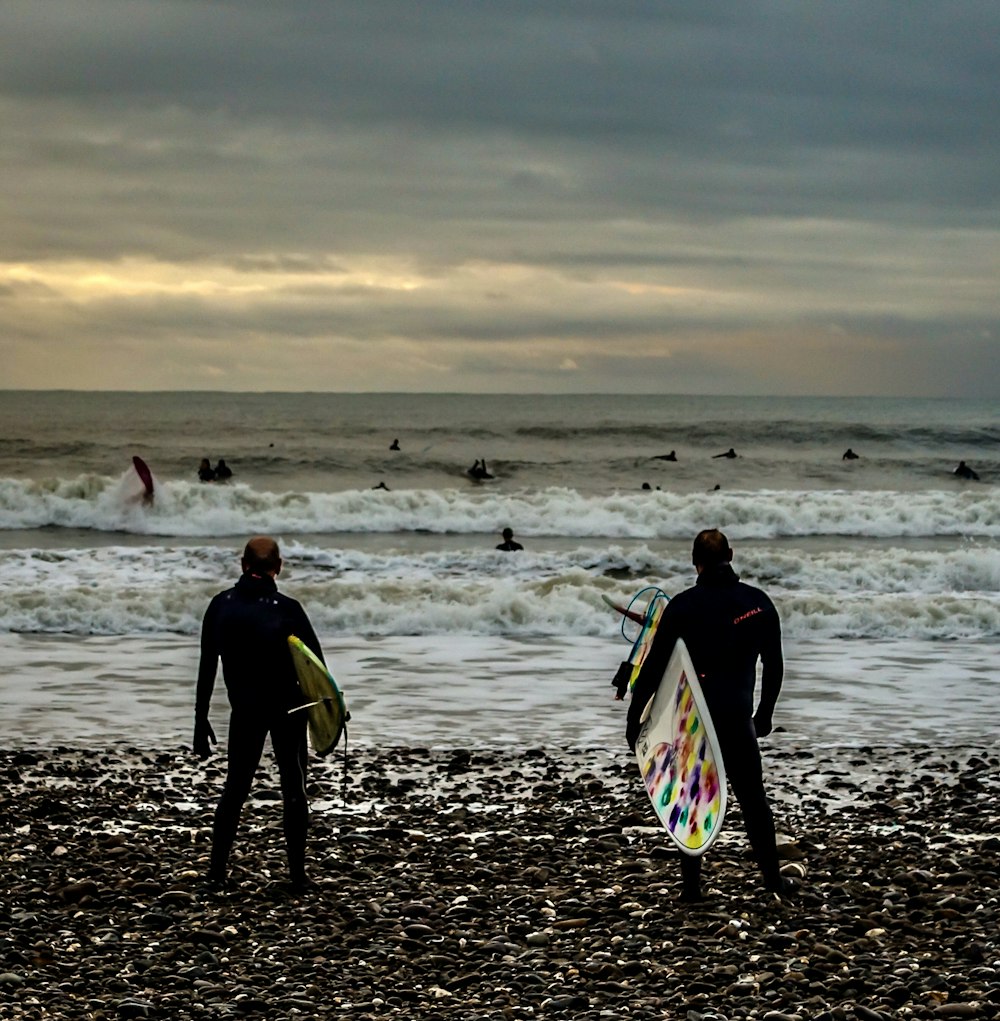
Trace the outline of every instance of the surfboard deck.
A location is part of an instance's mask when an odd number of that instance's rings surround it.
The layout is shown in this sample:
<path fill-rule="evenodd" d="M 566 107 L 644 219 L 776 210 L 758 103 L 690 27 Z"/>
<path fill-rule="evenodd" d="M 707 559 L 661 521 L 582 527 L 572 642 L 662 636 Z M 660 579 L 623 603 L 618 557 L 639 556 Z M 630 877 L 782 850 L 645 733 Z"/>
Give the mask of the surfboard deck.
<path fill-rule="evenodd" d="M 644 709 L 636 749 L 636 758 L 651 802 L 659 820 L 682 852 L 694 856 L 701 855 L 711 847 L 722 827 L 727 803 L 726 775 L 718 740 L 698 678 L 683 640 L 678 639 L 656 693 Z"/>
<path fill-rule="evenodd" d="M 344 697 L 332 674 L 323 663 L 298 637 L 293 635 L 287 639 L 301 690 L 306 701 L 304 705 L 294 708 L 289 712 L 306 711 L 309 735 L 314 752 L 319 756 L 324 756 L 335 748 L 344 730 L 347 718 L 347 711 Z"/>

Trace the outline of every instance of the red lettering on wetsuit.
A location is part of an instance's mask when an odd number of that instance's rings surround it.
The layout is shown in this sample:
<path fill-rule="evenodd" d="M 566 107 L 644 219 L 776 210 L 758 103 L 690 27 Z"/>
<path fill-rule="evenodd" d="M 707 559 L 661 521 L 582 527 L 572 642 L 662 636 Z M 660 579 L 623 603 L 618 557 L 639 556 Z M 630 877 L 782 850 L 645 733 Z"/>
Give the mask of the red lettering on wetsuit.
<path fill-rule="evenodd" d="M 737 617 L 733 620 L 733 624 L 737 624 L 747 620 L 747 619 L 763 612 L 762 607 L 757 607 Z"/>

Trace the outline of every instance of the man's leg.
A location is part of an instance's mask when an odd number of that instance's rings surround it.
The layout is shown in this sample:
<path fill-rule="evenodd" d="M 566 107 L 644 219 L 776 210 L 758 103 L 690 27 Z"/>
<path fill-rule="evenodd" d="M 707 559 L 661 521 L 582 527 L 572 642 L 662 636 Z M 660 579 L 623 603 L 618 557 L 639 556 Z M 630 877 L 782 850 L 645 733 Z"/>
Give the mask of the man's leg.
<path fill-rule="evenodd" d="M 272 743 L 279 771 L 283 801 L 283 820 L 290 879 L 293 887 L 303 887 L 306 881 L 305 864 L 306 839 L 308 827 L 308 802 L 306 790 L 307 742 L 306 716 L 303 711 L 292 715 L 274 725 L 271 730 Z"/>
<path fill-rule="evenodd" d="M 260 760 L 267 731 L 266 724 L 252 717 L 244 716 L 234 712 L 231 716 L 227 751 L 228 769 L 224 788 L 216 810 L 213 828 L 213 842 L 209 880 L 221 883 L 227 879 L 228 860 L 235 838 L 243 806 L 250 790 L 257 766 Z"/>
<path fill-rule="evenodd" d="M 681 852 L 680 858 L 682 883 L 681 901 L 687 903 L 697 902 L 703 899 L 700 883 L 702 857 L 694 856 Z"/>
<path fill-rule="evenodd" d="M 728 779 L 741 808 L 748 839 L 762 873 L 766 889 L 779 891 L 782 886 L 773 818 L 763 784 L 762 763 L 758 744 L 751 720 L 736 720 L 716 724 Z"/>

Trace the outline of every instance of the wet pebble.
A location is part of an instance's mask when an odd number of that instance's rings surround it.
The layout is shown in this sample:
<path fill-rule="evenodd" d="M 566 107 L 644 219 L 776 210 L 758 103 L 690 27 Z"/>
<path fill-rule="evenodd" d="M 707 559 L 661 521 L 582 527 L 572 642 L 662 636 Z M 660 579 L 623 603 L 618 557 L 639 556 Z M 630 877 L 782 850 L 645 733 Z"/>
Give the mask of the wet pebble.
<path fill-rule="evenodd" d="M 267 761 L 245 814 L 233 860 L 233 890 L 209 896 L 200 883 L 209 859 L 211 818 L 222 774 L 177 752 L 64 750 L 42 754 L 0 751 L 0 774 L 16 775 L 18 825 L 0 830 L 0 888 L 5 890 L 0 1016 L 65 1020 L 139 1017 L 288 1019 L 333 1014 L 350 1019 L 476 1017 L 488 1021 L 567 1020 L 824 1021 L 1000 1017 L 1000 898 L 994 860 L 1000 841 L 998 756 L 979 750 L 974 775 L 957 754 L 944 759 L 925 749 L 880 754 L 878 776 L 866 773 L 871 756 L 805 749 L 770 758 L 768 780 L 783 841 L 784 871 L 799 880 L 799 893 L 779 903 L 762 891 L 735 808 L 721 840 L 704 861 L 708 900 L 696 906 L 679 904 L 679 856 L 653 822 L 642 783 L 624 757 L 597 750 L 510 753 L 398 749 L 389 757 L 354 748 L 344 803 L 340 763 L 311 763 L 311 797 L 328 807 L 314 814 L 309 856 L 316 889 L 303 898 L 284 893 L 284 861 L 276 776 Z"/>

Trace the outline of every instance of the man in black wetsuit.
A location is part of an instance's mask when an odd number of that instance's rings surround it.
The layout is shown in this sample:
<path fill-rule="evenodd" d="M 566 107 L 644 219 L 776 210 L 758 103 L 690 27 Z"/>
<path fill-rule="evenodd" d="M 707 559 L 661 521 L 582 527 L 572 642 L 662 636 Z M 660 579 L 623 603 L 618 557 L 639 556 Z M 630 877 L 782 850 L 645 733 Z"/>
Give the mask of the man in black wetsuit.
<path fill-rule="evenodd" d="M 259 536 L 248 541 L 242 559 L 242 576 L 234 587 L 216 595 L 208 606 L 202 626 L 193 751 L 205 759 L 216 740 L 208 715 L 220 656 L 231 710 L 227 778 L 214 818 L 212 852 L 208 880 L 213 887 L 226 885 L 228 861 L 244 803 L 248 795 L 269 732 L 282 789 L 284 830 L 292 891 L 299 892 L 306 886 L 305 849 L 308 818 L 306 787 L 306 712 L 287 712 L 303 702 L 286 638 L 294 633 L 322 660 L 319 641 L 300 603 L 278 592 L 275 581 L 282 565 L 278 545 L 271 537 Z"/>
<path fill-rule="evenodd" d="M 523 550 L 523 546 L 514 540 L 512 528 L 507 527 L 502 530 L 503 543 L 497 545 L 496 549 L 502 551 L 519 551 Z"/>
<path fill-rule="evenodd" d="M 699 677 L 719 740 L 729 782 L 741 807 L 747 834 L 768 890 L 778 893 L 788 892 L 791 884 L 780 875 L 773 819 L 763 785 L 762 764 L 757 738 L 766 736 L 772 731 L 772 717 L 784 677 L 779 617 L 774 605 L 764 592 L 741 582 L 730 566 L 732 551 L 725 535 L 716 529 L 700 532 L 694 542 L 692 559 L 698 575 L 696 585 L 672 598 L 665 607 L 650 650 L 635 683 L 629 708 L 626 738 L 633 751 L 639 734 L 641 713 L 657 689 L 677 639 L 683 638 Z M 700 884 L 701 858 L 681 854 L 682 901 L 698 901 L 702 896 Z M 763 665 L 761 699 L 755 714 L 753 708 L 758 657 Z"/>

